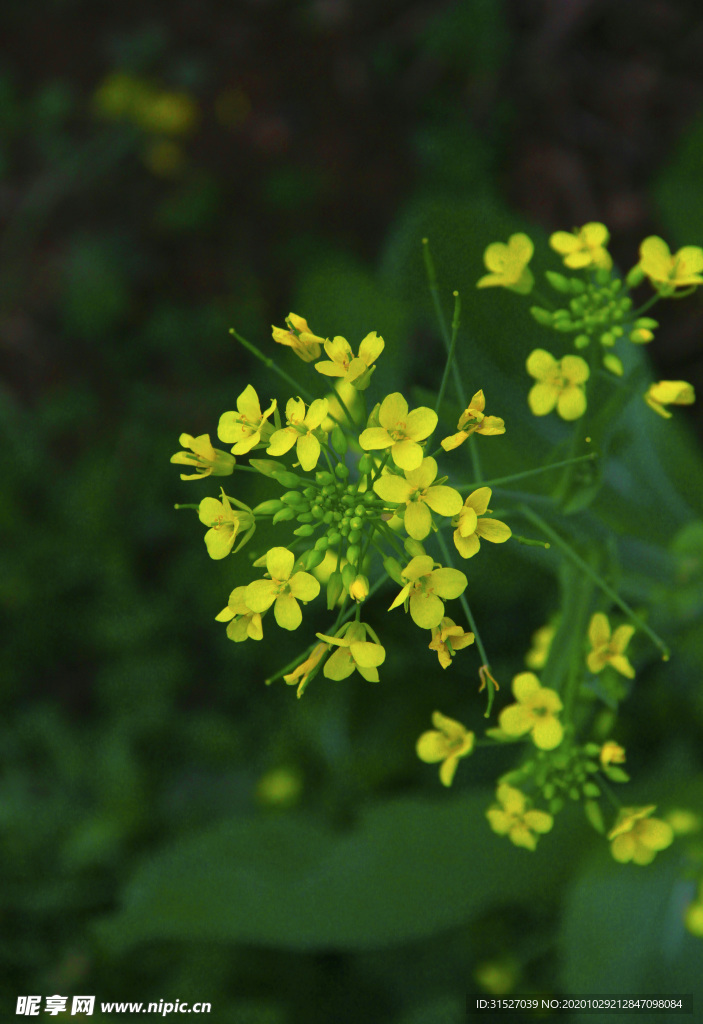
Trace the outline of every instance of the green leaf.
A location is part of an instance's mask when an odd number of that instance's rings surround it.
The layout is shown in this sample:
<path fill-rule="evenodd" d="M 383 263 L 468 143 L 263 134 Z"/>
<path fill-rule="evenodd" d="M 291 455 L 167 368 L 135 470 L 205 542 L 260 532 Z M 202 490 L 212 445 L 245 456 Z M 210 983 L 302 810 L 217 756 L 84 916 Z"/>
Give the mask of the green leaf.
<path fill-rule="evenodd" d="M 369 949 L 428 936 L 457 925 L 496 903 L 547 898 L 557 892 L 574 859 L 565 848 L 573 833 L 559 830 L 542 841 L 537 857 L 492 834 L 484 818 L 492 794 L 473 792 L 431 802 L 405 798 L 377 804 L 365 812 L 351 831 L 335 831 L 302 813 L 231 819 L 156 854 L 138 870 L 125 890 L 121 912 L 101 924 L 103 940 L 120 949 L 148 940 L 167 939 L 246 942 L 297 949 Z"/>

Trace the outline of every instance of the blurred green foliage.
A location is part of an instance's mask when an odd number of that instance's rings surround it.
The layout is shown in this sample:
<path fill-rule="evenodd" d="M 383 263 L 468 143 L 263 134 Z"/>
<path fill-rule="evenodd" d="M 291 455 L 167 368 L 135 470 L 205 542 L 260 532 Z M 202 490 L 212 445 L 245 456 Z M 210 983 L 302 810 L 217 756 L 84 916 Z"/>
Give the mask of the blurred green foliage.
<path fill-rule="evenodd" d="M 271 383 L 226 334 L 232 324 L 262 346 L 290 308 L 308 317 L 315 331 L 354 339 L 378 329 L 388 344 L 375 381 L 384 389 L 436 388 L 444 365 L 420 256 L 420 238 L 430 235 L 442 285 L 465 295 L 460 363 L 466 380 L 512 409 L 525 406 L 521 364 L 543 335 L 513 294 L 475 295 L 485 244 L 525 228 L 496 187 L 511 116 L 487 139 L 466 123 L 462 106 L 441 93 L 422 97 L 407 140 L 416 174 L 372 261 L 325 221 L 335 183 L 306 161 L 272 164 L 253 194 L 242 194 L 235 163 L 189 139 L 182 175 L 158 179 L 143 163 L 144 138 L 129 125 L 98 123 L 83 80 L 21 81 L 8 62 L 0 77 L 0 174 L 7 183 L 29 182 L 12 211 L 1 246 L 3 311 L 11 371 L 0 385 L 2 680 L 2 1002 L 12 1015 L 19 993 L 95 992 L 99 1000 L 209 1000 L 222 1024 L 288 1024 L 369 1020 L 392 1024 L 457 1024 L 482 966 L 512 963 L 506 985 L 516 991 L 594 991 L 653 985 L 692 990 L 700 947 L 682 928 L 683 858 L 677 846 L 644 871 L 611 863 L 580 814 L 568 815 L 533 857 L 494 837 L 483 818 L 493 780 L 508 762 L 492 749 L 465 762 L 450 795 L 414 754 L 414 742 L 436 707 L 463 718 L 477 679 L 459 665 L 444 675 L 430 651 L 409 651 L 400 612 L 383 627 L 389 654 L 380 686 L 318 679 L 300 702 L 280 683 L 267 689 L 263 679 L 297 651 L 296 638 L 234 647 L 214 620 L 232 586 L 230 567 L 207 559 L 199 523 L 172 505 L 213 493 L 208 483 L 182 484 L 169 462 L 181 431 L 210 432 L 248 381 L 268 397 Z M 596 504 L 602 527 L 576 513 L 577 528 L 604 539 L 603 523 L 620 532 L 621 591 L 633 602 L 657 600 L 652 615 L 675 648 L 666 668 L 640 649 L 642 669 L 621 726 L 640 800 L 701 805 L 703 549 L 698 535 L 703 468 L 683 427 L 649 420 L 642 404 L 626 411 L 629 441 L 620 440 Z M 519 670 L 532 633 L 556 608 L 555 559 L 530 547 L 487 554 L 477 613 L 500 680 Z M 453 68 L 469 60 L 479 81 L 500 73 L 513 43 L 502 3 L 474 0 L 439 8 L 422 37 L 420 57 Z M 111 36 L 114 67 L 145 74 L 164 66 L 174 87 L 198 89 L 207 76 L 185 53 L 169 55 L 169 32 L 156 24 Z M 696 126 L 657 186 L 656 198 L 679 240 L 700 241 L 703 206 L 695 173 L 701 133 Z M 536 464 L 566 437 L 559 424 L 525 418 L 490 455 L 496 476 Z M 293 807 L 262 799 L 262 779 L 280 768 L 302 782 Z M 392 77 L 405 54 L 383 45 L 376 55 L 376 75 Z M 263 242 L 253 247 L 248 206 Z"/>

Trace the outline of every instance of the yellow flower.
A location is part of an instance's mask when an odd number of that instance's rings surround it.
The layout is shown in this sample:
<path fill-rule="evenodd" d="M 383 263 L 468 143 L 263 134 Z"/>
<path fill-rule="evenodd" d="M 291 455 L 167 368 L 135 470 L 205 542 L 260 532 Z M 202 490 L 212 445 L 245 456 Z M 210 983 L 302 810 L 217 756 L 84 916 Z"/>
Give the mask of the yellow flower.
<path fill-rule="evenodd" d="M 503 543 L 513 535 L 509 526 L 498 520 L 481 518 L 487 511 L 492 492 L 489 487 L 480 487 L 468 496 L 460 510 L 457 519 L 452 523 L 456 528 L 453 535 L 455 546 L 463 558 L 473 557 L 480 549 L 480 538 L 496 543 Z"/>
<path fill-rule="evenodd" d="M 468 408 L 461 414 L 457 427 L 458 432 L 442 440 L 441 445 L 445 451 L 453 450 L 463 443 L 474 432 L 486 435 L 496 435 L 505 433 L 505 427 L 503 419 L 495 416 L 485 416 L 483 411 L 485 407 L 485 397 L 481 389 L 472 398 Z"/>
<path fill-rule="evenodd" d="M 625 762 L 626 758 L 626 752 L 624 748 L 614 741 L 610 740 L 602 745 L 599 756 L 602 767 L 606 767 L 612 764 L 621 764 Z"/>
<path fill-rule="evenodd" d="M 553 825 L 553 817 L 546 812 L 528 808 L 527 798 L 521 791 L 502 782 L 497 789 L 496 796 L 501 806 L 494 804 L 486 812 L 492 830 L 500 835 L 507 835 L 515 845 L 534 851 L 537 844 L 537 834 L 544 834 L 550 831 Z"/>
<path fill-rule="evenodd" d="M 326 662 L 323 675 L 333 680 L 344 680 L 356 670 L 369 682 L 379 682 L 378 668 L 385 660 L 385 650 L 369 626 L 361 622 L 353 621 L 343 628 L 341 636 L 330 636 L 320 633 L 316 634 L 319 639 L 338 648 Z M 373 641 L 366 641 L 367 632 L 373 637 Z"/>
<path fill-rule="evenodd" d="M 468 582 L 464 573 L 456 569 L 440 567 L 436 568 L 433 559 L 425 554 L 412 558 L 401 574 L 402 578 L 407 581 L 389 608 L 391 610 L 407 602 L 413 621 L 422 628 L 431 629 L 439 625 L 444 615 L 444 605 L 442 601 L 459 597 L 465 589 Z"/>
<path fill-rule="evenodd" d="M 550 624 L 546 624 L 533 633 L 532 638 L 532 645 L 525 657 L 525 662 L 528 667 L 532 669 L 541 669 L 546 665 L 551 647 L 552 642 L 556 633 L 556 625 Z"/>
<path fill-rule="evenodd" d="M 437 414 L 428 407 L 420 407 L 409 412 L 407 402 L 401 394 L 396 392 L 386 397 L 381 404 L 378 413 L 379 427 L 369 427 L 360 434 L 359 443 L 364 450 L 374 450 L 390 448 L 392 457 L 396 465 L 405 470 L 418 469 L 423 458 L 423 449 L 418 442 L 424 440 L 432 434 L 437 424 Z"/>
<path fill-rule="evenodd" d="M 285 683 L 289 685 L 294 685 L 298 683 L 297 697 L 301 697 L 310 678 L 311 678 L 328 649 L 328 645 L 324 643 L 320 643 L 315 646 L 309 656 L 291 672 L 283 676 Z"/>
<path fill-rule="evenodd" d="M 492 243 L 484 251 L 484 262 L 490 273 L 479 279 L 477 283 L 478 288 L 500 286 L 521 294 L 530 293 L 534 283 L 534 278 L 528 266 L 533 254 L 534 247 L 530 238 L 524 232 L 511 235 L 507 244 L 498 242 Z"/>
<path fill-rule="evenodd" d="M 662 381 L 651 384 L 643 398 L 652 409 L 664 418 L 671 418 L 672 413 L 663 407 L 667 405 L 691 405 L 695 400 L 695 391 L 692 385 L 683 381 Z"/>
<path fill-rule="evenodd" d="M 703 823 L 700 815 L 686 808 L 673 808 L 666 816 L 666 820 L 671 826 L 675 835 L 690 835 L 700 830 Z"/>
<path fill-rule="evenodd" d="M 612 260 L 606 248 L 609 238 L 609 233 L 605 225 L 597 222 L 590 222 L 579 229 L 575 229 L 573 233 L 559 231 L 552 234 L 549 240 L 551 247 L 562 256 L 565 266 L 574 269 L 590 267 L 610 269 L 612 265 Z"/>
<path fill-rule="evenodd" d="M 297 457 L 302 468 L 306 471 L 311 471 L 317 464 L 321 451 L 320 441 L 314 432 L 319 429 L 328 412 L 328 399 L 315 399 L 305 412 L 305 404 L 301 398 L 289 400 L 286 407 L 287 426 L 274 432 L 271 436 L 267 453 L 275 457 L 287 453 L 295 444 Z"/>
<path fill-rule="evenodd" d="M 563 736 L 563 726 L 556 716 L 564 708 L 556 691 L 541 686 L 536 676 L 530 672 L 518 673 L 513 680 L 512 691 L 518 702 L 503 709 L 499 717 L 499 727 L 507 736 L 518 737 L 530 732 L 536 746 L 544 750 L 554 749 L 561 743 Z"/>
<path fill-rule="evenodd" d="M 369 582 L 367 577 L 361 574 L 357 574 L 349 588 L 349 596 L 356 602 L 361 603 L 367 599 L 369 592 Z"/>
<path fill-rule="evenodd" d="M 429 649 L 437 652 L 439 662 L 442 668 L 446 669 L 451 663 L 453 657 L 457 651 L 466 647 L 473 643 L 475 639 L 474 633 L 466 631 L 460 626 L 456 625 L 452 619 L 444 616 L 438 626 L 432 628 L 432 638 L 429 644 Z"/>
<path fill-rule="evenodd" d="M 255 520 L 251 510 L 241 502 L 231 499 L 242 511 L 232 509 L 229 499 L 221 488 L 222 501 L 208 496 L 202 499 L 198 508 L 200 522 L 209 527 L 204 539 L 210 557 L 217 560 L 224 558 L 231 552 L 235 540 L 243 528 L 247 531 L 236 550 L 240 550 L 253 534 L 255 529 Z"/>
<path fill-rule="evenodd" d="M 432 716 L 432 722 L 436 729 L 423 733 L 419 738 L 416 745 L 417 756 L 424 762 L 430 764 L 442 762 L 439 771 L 440 780 L 447 788 L 451 785 L 460 759 L 470 754 L 474 745 L 474 733 L 467 730 L 461 723 L 435 711 Z"/>
<path fill-rule="evenodd" d="M 266 563 L 268 574 L 271 578 L 251 582 L 246 589 L 246 603 L 252 611 L 262 613 L 274 604 L 274 616 L 278 625 L 287 630 L 294 630 L 301 624 L 302 614 L 298 601 L 306 603 L 317 597 L 320 590 L 320 584 L 313 576 L 306 572 L 300 571 L 292 573 L 295 562 L 295 555 L 284 547 L 274 547 L 267 552 Z"/>
<path fill-rule="evenodd" d="M 592 648 L 587 657 L 587 664 L 590 671 L 595 674 L 599 673 L 608 663 L 621 674 L 629 678 L 634 678 L 635 671 L 624 653 L 635 631 L 634 627 L 627 625 L 620 626 L 611 634 L 610 624 L 605 614 L 598 612 L 593 615 L 589 627 L 588 633 Z"/>
<path fill-rule="evenodd" d="M 292 348 L 296 355 L 305 362 L 312 362 L 319 358 L 321 353 L 320 346 L 324 343 L 324 339 L 315 335 L 311 332 L 305 319 L 291 312 L 286 319 L 288 330 L 282 328 L 272 327 L 272 336 L 275 342 Z"/>
<path fill-rule="evenodd" d="M 567 421 L 575 420 L 583 415 L 586 409 L 586 399 L 584 385 L 590 374 L 588 364 L 580 356 L 566 355 L 559 361 L 544 349 L 535 349 L 528 358 L 526 365 L 528 373 L 538 382 L 532 386 L 528 396 L 528 403 L 533 414 L 539 416 L 548 415 L 556 406 L 558 414 Z"/>
<path fill-rule="evenodd" d="M 259 445 L 267 442 L 273 432 L 273 425 L 266 422 L 276 409 L 277 403 L 275 398 L 266 412 L 262 414 L 259 400 L 256 390 L 248 384 L 236 401 L 237 411 L 227 411 L 221 415 L 218 426 L 218 437 L 222 441 L 233 445 L 232 452 L 236 455 L 246 454 Z"/>
<path fill-rule="evenodd" d="M 672 295 L 677 288 L 693 286 L 703 283 L 703 249 L 696 246 L 685 246 L 672 255 L 666 242 L 658 236 L 650 236 L 643 241 L 640 247 L 640 256 L 639 267 L 649 279 L 653 287 L 663 296 Z"/>
<path fill-rule="evenodd" d="M 611 845 L 611 853 L 618 862 L 625 863 L 632 861 L 640 865 L 650 864 L 657 852 L 666 848 L 673 842 L 674 832 L 670 825 L 664 821 L 650 817 L 657 805 L 651 805 L 647 807 L 621 808 L 616 824 L 608 835 Z"/>
<path fill-rule="evenodd" d="M 429 457 L 424 459 L 418 468 L 405 471 L 405 479 L 393 474 L 384 474 L 374 482 L 373 488 L 377 495 L 385 502 L 396 505 L 405 504 L 404 519 L 405 527 L 409 536 L 417 540 L 422 540 L 429 534 L 433 524 L 430 509 L 441 515 L 449 517 L 457 514 L 462 507 L 462 500 L 459 492 L 450 487 L 441 484 L 432 486 L 438 470 L 436 459 Z"/>
<path fill-rule="evenodd" d="M 301 794 L 303 785 L 300 773 L 295 768 L 281 767 L 266 772 L 259 780 L 256 786 L 255 795 L 258 802 L 265 806 L 281 808 L 288 808 L 296 805 Z"/>
<path fill-rule="evenodd" d="M 239 586 L 232 591 L 229 597 L 227 606 L 216 616 L 216 621 L 228 622 L 227 631 L 227 636 L 235 642 L 241 642 L 249 638 L 256 640 L 261 640 L 263 636 L 262 617 L 260 613 L 251 611 L 246 602 L 246 586 Z"/>
<path fill-rule="evenodd" d="M 341 377 L 345 383 L 353 383 L 358 390 L 364 390 L 370 382 L 372 365 L 384 349 L 384 340 L 373 331 L 365 337 L 360 344 L 358 357 L 354 357 L 353 352 L 348 342 L 342 337 L 338 336 L 329 341 L 324 342 L 325 351 L 330 359 L 316 364 L 315 369 L 322 374 L 331 377 Z"/>
<path fill-rule="evenodd" d="M 185 448 L 191 448 L 190 453 L 184 451 L 176 453 L 171 457 L 170 462 L 176 464 L 184 464 L 196 470 L 193 474 L 180 474 L 181 480 L 201 479 L 210 475 L 223 476 L 229 475 L 233 472 L 236 460 L 230 454 L 215 448 L 211 444 L 209 434 L 200 435 L 196 437 L 186 433 L 182 433 L 179 438 L 179 444 Z"/>
<path fill-rule="evenodd" d="M 698 900 L 691 903 L 688 907 L 686 911 L 684 920 L 685 926 L 690 933 L 698 937 L 703 937 L 703 887 L 701 887 Z"/>

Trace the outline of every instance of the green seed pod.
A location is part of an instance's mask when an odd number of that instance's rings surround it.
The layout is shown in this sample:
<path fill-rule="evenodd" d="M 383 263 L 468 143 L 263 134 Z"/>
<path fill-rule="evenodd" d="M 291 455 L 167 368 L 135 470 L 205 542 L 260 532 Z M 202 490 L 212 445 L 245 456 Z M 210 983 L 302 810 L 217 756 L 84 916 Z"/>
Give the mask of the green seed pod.
<path fill-rule="evenodd" d="M 656 329 L 659 325 L 658 321 L 650 317 L 639 317 L 634 322 L 634 327 L 652 330 Z"/>
<path fill-rule="evenodd" d="M 303 537 L 307 537 L 311 536 L 314 532 L 315 527 L 309 524 L 304 524 L 293 531 L 296 536 Z"/>
<path fill-rule="evenodd" d="M 347 439 L 345 434 L 341 427 L 336 423 L 331 433 L 330 437 L 332 445 L 337 453 L 341 455 L 345 455 L 347 450 Z"/>
<path fill-rule="evenodd" d="M 327 585 L 327 607 L 330 611 L 334 608 L 342 594 L 344 587 L 341 573 L 335 570 L 330 576 Z"/>
<path fill-rule="evenodd" d="M 563 294 L 567 294 L 571 291 L 570 280 L 563 275 L 552 271 L 546 271 L 545 276 L 548 282 L 553 289 Z"/>
<path fill-rule="evenodd" d="M 554 322 L 553 326 L 555 330 L 564 333 L 568 333 L 576 329 L 577 329 L 577 324 L 573 321 L 569 319 L 560 319 Z"/>
<path fill-rule="evenodd" d="M 324 559 L 324 553 L 316 549 L 310 549 L 303 555 L 301 560 L 308 571 L 313 569 L 320 565 Z"/>
<path fill-rule="evenodd" d="M 293 508 L 289 507 L 284 507 L 273 516 L 272 523 L 275 525 L 280 522 L 292 520 L 295 516 L 295 512 Z"/>
<path fill-rule="evenodd" d="M 269 459 L 255 459 L 253 458 L 249 460 L 249 465 L 265 476 L 273 479 L 277 473 L 285 472 L 285 464 Z"/>
<path fill-rule="evenodd" d="M 580 279 L 575 277 L 569 279 L 570 288 L 572 292 L 576 294 L 583 294 L 586 290 L 586 286 L 584 282 Z"/>
<path fill-rule="evenodd" d="M 606 331 L 600 335 L 600 342 L 602 346 L 608 347 L 612 347 L 615 343 L 615 338 L 611 332 Z"/>
<path fill-rule="evenodd" d="M 530 312 L 534 319 L 540 324 L 544 326 L 551 327 L 553 318 L 551 313 L 542 307 L 534 306 L 530 308 Z"/>
<path fill-rule="evenodd" d="M 278 499 L 270 499 L 260 503 L 252 510 L 254 515 L 273 515 L 277 512 L 285 507 L 282 501 Z"/>
<path fill-rule="evenodd" d="M 587 782 L 582 785 L 582 791 L 585 796 L 591 798 L 596 798 L 600 796 L 600 789 L 595 783 L 591 782 Z"/>

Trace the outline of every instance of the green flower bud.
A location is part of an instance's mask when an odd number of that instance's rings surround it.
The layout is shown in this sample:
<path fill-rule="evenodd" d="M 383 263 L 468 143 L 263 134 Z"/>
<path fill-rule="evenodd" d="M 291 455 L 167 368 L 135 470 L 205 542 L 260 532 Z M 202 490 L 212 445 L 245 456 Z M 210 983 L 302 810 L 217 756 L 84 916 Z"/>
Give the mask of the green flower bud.
<path fill-rule="evenodd" d="M 331 611 L 334 608 L 342 594 L 344 587 L 341 573 L 335 570 L 330 576 L 327 585 L 327 609 Z"/>
<path fill-rule="evenodd" d="M 634 322 L 634 327 L 652 330 L 656 329 L 659 325 L 659 322 L 650 317 L 639 317 Z"/>
<path fill-rule="evenodd" d="M 357 574 L 355 566 L 347 562 L 342 569 L 342 579 L 344 587 L 348 592 L 355 579 Z"/>
<path fill-rule="evenodd" d="M 347 438 L 342 428 L 336 423 L 331 433 L 330 438 L 333 447 L 338 454 L 342 456 L 346 454 L 347 448 Z"/>
<path fill-rule="evenodd" d="M 341 536 L 338 530 L 334 529 L 329 531 L 327 535 L 330 546 L 335 546 L 340 542 Z"/>
<path fill-rule="evenodd" d="M 600 790 L 598 786 L 592 782 L 587 782 L 582 785 L 582 791 L 584 796 L 591 798 L 596 798 L 600 796 Z"/>
<path fill-rule="evenodd" d="M 418 556 L 424 556 L 426 553 L 422 544 L 418 541 L 411 538 L 407 538 L 404 543 L 404 547 L 406 551 L 411 558 Z"/>
<path fill-rule="evenodd" d="M 546 279 L 553 289 L 563 294 L 567 294 L 571 291 L 570 280 L 563 275 L 552 271 L 546 271 L 545 274 Z"/>
<path fill-rule="evenodd" d="M 625 279 L 626 285 L 630 288 L 637 287 L 644 279 L 644 272 L 638 263 L 629 271 Z"/>
<path fill-rule="evenodd" d="M 541 307 L 535 306 L 530 308 L 530 312 L 534 319 L 540 324 L 544 326 L 551 327 L 552 325 L 552 314 L 547 310 Z"/>
<path fill-rule="evenodd" d="M 302 556 L 301 560 L 306 570 L 312 570 L 321 564 L 324 559 L 324 553 L 316 549 L 310 549 Z"/>
<path fill-rule="evenodd" d="M 600 335 L 600 341 L 601 345 L 608 347 L 612 347 L 615 343 L 615 338 L 611 332 L 607 331 Z"/>
<path fill-rule="evenodd" d="M 275 525 L 280 522 L 292 520 L 295 516 L 295 512 L 293 508 L 289 507 L 284 507 L 273 516 L 272 523 Z"/>
<path fill-rule="evenodd" d="M 351 543 L 347 548 L 346 555 L 348 562 L 354 563 L 354 565 L 358 564 L 359 557 L 360 553 L 360 548 L 358 544 Z"/>
<path fill-rule="evenodd" d="M 406 584 L 402 577 L 402 568 L 398 560 L 395 557 L 390 556 L 383 558 L 383 565 L 386 572 L 395 583 L 402 587 Z"/>
<path fill-rule="evenodd" d="M 305 524 L 292 531 L 296 536 L 305 537 L 309 537 L 314 533 L 315 527 L 310 524 Z"/>
<path fill-rule="evenodd" d="M 294 473 L 286 471 L 278 471 L 270 475 L 281 485 L 288 488 L 296 488 L 299 484 L 303 482 L 302 478 L 297 477 Z"/>
<path fill-rule="evenodd" d="M 291 490 L 286 492 L 281 496 L 281 500 L 284 504 L 296 506 L 302 504 L 305 500 L 302 494 L 296 490 Z"/>
<path fill-rule="evenodd" d="M 350 521 L 350 525 L 353 530 L 362 530 L 364 521 L 357 513 Z"/>
<path fill-rule="evenodd" d="M 359 458 L 358 467 L 359 473 L 363 475 L 372 471 L 373 465 L 373 456 L 367 452 Z"/>
<path fill-rule="evenodd" d="M 320 505 L 315 505 L 311 507 L 310 512 L 312 516 L 315 520 L 322 520 L 324 514 L 324 510 Z"/>
<path fill-rule="evenodd" d="M 588 346 L 590 342 L 590 337 L 586 334 L 578 334 L 574 340 L 574 344 L 577 349 L 582 349 Z"/>
<path fill-rule="evenodd" d="M 611 280 L 610 270 L 603 267 L 596 268 L 595 275 L 596 283 L 601 286 L 604 286 L 609 284 Z"/>
<path fill-rule="evenodd" d="M 284 464 L 270 459 L 249 459 L 249 465 L 266 477 L 273 478 L 276 473 L 284 472 L 286 468 Z"/>
<path fill-rule="evenodd" d="M 255 515 L 273 515 L 277 512 L 285 507 L 280 499 L 270 499 L 260 503 L 252 510 Z"/>
<path fill-rule="evenodd" d="M 335 468 L 335 472 L 336 476 L 342 480 L 346 480 L 349 475 L 349 471 L 346 465 L 339 463 Z"/>
<path fill-rule="evenodd" d="M 302 512 L 297 514 L 297 521 L 301 523 L 308 524 L 312 523 L 314 518 L 310 512 Z"/>
<path fill-rule="evenodd" d="M 329 539 L 325 534 L 317 539 L 314 546 L 316 550 L 322 551 L 326 551 L 329 546 Z"/>
<path fill-rule="evenodd" d="M 361 538 L 361 531 L 357 529 L 352 529 L 349 533 L 347 538 L 349 543 L 353 545 L 357 545 Z"/>
<path fill-rule="evenodd" d="M 324 487 L 335 483 L 335 480 L 333 474 L 327 471 L 318 471 L 316 474 L 316 482 Z"/>

